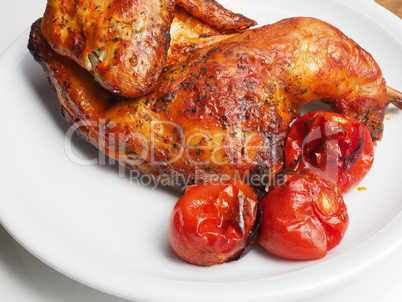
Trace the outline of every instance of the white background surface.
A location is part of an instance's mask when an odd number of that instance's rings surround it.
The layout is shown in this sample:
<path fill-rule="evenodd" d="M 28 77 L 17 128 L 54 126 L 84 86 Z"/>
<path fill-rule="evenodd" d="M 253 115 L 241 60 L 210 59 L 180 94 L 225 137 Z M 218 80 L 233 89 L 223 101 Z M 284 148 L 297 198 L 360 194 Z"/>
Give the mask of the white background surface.
<path fill-rule="evenodd" d="M 126 300 L 113 297 L 80 284 L 57 272 L 34 257 L 22 247 L 0 226 L 0 301 L 43 302 L 75 301 L 102 302 L 106 301 L 113 302 L 121 302 Z M 402 248 L 396 252 L 357 275 L 342 283 L 335 289 L 304 301 L 379 301 L 383 302 L 396 301 L 402 301 Z M 4 52 L 9 44 L 21 33 L 29 27 L 32 22 L 42 15 L 46 4 L 46 0 L 16 0 L 12 1 L 3 1 L 0 13 L 0 54 Z"/>

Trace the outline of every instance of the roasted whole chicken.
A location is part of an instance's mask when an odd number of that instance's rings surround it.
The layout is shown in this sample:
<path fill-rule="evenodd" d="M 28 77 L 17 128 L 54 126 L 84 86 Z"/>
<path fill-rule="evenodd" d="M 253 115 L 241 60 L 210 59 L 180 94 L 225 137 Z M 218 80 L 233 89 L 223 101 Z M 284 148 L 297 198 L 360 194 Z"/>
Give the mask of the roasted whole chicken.
<path fill-rule="evenodd" d="M 51 46 L 55 51 L 76 61 L 79 65 L 92 73 L 96 81 L 111 92 L 128 97 L 138 97 L 146 94 L 155 86 L 165 62 L 170 43 L 170 28 L 174 13 L 176 2 L 183 7 L 205 22 L 220 30 L 237 30 L 246 28 L 256 24 L 253 20 L 227 10 L 213 0 L 206 1 L 200 0 L 107 0 L 103 1 L 83 0 L 49 0 L 42 21 L 42 32 Z"/>
<path fill-rule="evenodd" d="M 62 114 L 71 124 L 75 124 L 83 138 L 125 166 L 156 177 L 165 177 L 164 184 L 183 190 L 188 184 L 203 183 L 223 178 L 236 178 L 248 182 L 262 196 L 267 182 L 283 167 L 284 143 L 290 123 L 300 115 L 300 105 L 315 100 L 321 100 L 331 105 L 334 111 L 354 117 L 368 127 L 373 140 L 381 140 L 385 110 L 391 101 L 397 103 L 401 96 L 399 92 L 387 88 L 380 69 L 369 53 L 364 50 L 334 27 L 322 21 L 312 18 L 291 18 L 254 29 L 244 29 L 248 24 L 236 29 L 241 31 L 227 31 L 227 27 L 212 26 L 191 15 L 192 10 L 183 5 L 190 13 L 177 6 L 170 27 L 170 49 L 162 47 L 167 54 L 166 62 L 159 76 L 155 73 L 151 91 L 146 95 L 133 98 L 122 97 L 107 90 L 98 84 L 93 75 L 72 60 L 61 51 L 55 51 L 47 41 L 45 21 L 39 20 L 33 24 L 29 42 L 29 48 L 33 56 L 43 67 L 60 100 Z"/>

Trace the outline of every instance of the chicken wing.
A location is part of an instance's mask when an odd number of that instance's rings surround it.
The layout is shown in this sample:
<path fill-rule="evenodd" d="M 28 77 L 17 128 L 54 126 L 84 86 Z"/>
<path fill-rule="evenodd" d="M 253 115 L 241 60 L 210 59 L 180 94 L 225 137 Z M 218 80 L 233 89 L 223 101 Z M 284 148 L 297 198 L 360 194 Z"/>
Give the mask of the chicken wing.
<path fill-rule="evenodd" d="M 81 0 L 49 0 L 42 22 L 42 32 L 54 50 L 63 55 L 75 60 L 79 65 L 92 72 L 96 80 L 105 88 L 115 93 L 132 97 L 146 94 L 155 85 L 164 64 L 170 40 L 169 30 L 173 17 L 174 1 L 166 0 L 133 0 L 121 1 L 107 0 L 103 1 Z"/>
<path fill-rule="evenodd" d="M 117 94 L 128 97 L 135 97 L 143 95 L 151 91 L 155 84 L 165 63 L 170 40 L 170 29 L 176 0 L 107 0 L 103 1 L 83 0 L 48 0 L 42 23 L 42 32 L 53 49 L 57 52 L 72 59 L 87 70 L 92 72 L 96 80 L 105 88 Z M 243 16 L 232 13 L 213 1 L 209 1 L 206 5 L 203 0 L 183 1 L 183 6 L 189 7 L 189 2 L 196 6 L 198 15 L 218 29 L 243 29 L 256 23 Z M 206 16 L 219 12 L 219 19 L 214 19 Z"/>
<path fill-rule="evenodd" d="M 223 31 L 234 30 L 238 31 L 245 29 L 258 24 L 254 21 L 240 14 L 236 14 L 228 10 L 214 0 L 177 0 L 177 4 L 183 7 L 185 10 L 205 23 L 210 25 L 219 30 Z"/>

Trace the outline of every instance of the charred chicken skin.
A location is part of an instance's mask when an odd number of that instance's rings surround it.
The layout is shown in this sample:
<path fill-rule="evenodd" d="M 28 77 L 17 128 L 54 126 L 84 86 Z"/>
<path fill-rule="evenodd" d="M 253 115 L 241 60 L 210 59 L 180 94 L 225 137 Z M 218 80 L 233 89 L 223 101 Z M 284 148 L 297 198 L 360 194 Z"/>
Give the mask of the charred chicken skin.
<path fill-rule="evenodd" d="M 170 27 L 172 22 L 176 0 L 107 0 L 103 1 L 83 0 L 48 0 L 47 6 L 42 23 L 42 32 L 53 49 L 60 54 L 69 57 L 94 75 L 96 81 L 111 92 L 128 97 L 138 97 L 146 94 L 155 86 L 165 62 L 170 43 Z M 182 0 L 178 2 L 188 9 L 197 13 L 198 17 L 220 30 L 237 30 L 246 28 L 256 24 L 253 20 L 227 10 L 214 1 L 196 0 Z"/>
<path fill-rule="evenodd" d="M 191 23 L 195 32 L 206 30 L 207 35 L 195 38 L 192 27 L 173 26 L 171 50 L 176 58 L 168 58 L 169 65 L 165 67 L 153 89 L 148 95 L 131 99 L 122 98 L 103 89 L 95 82 L 92 76 L 72 61 L 54 52 L 48 44 L 40 31 L 39 21 L 33 25 L 28 47 L 35 58 L 43 67 L 59 98 L 63 114 L 70 123 L 78 123 L 80 132 L 85 139 L 127 167 L 156 176 L 166 176 L 174 187 L 182 189 L 188 184 L 208 182 L 221 177 L 245 180 L 256 189 L 264 189 L 265 185 L 283 166 L 284 144 L 289 125 L 300 113 L 300 104 L 319 99 L 329 103 L 335 111 L 355 117 L 368 127 L 374 141 L 382 138 L 384 111 L 389 102 L 385 82 L 378 66 L 369 54 L 331 25 L 313 18 L 291 18 L 269 25 L 239 33 L 210 35 L 214 30 L 194 18 Z M 192 17 L 180 11 L 173 23 L 180 24 L 180 19 Z"/>

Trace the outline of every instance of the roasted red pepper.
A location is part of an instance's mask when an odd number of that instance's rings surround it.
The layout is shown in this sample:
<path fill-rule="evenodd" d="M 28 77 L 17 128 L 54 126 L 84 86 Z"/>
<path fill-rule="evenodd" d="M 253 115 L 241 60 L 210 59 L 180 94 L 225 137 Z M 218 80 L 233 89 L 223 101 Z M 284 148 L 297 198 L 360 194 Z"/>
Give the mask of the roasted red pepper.
<path fill-rule="evenodd" d="M 348 116 L 324 111 L 318 111 L 305 114 L 293 123 L 288 133 L 285 150 L 285 165 L 287 169 L 300 170 L 307 168 L 320 172 L 325 172 L 324 177 L 331 179 L 337 183 L 343 193 L 348 191 L 359 183 L 369 171 L 373 163 L 374 157 L 374 152 L 373 145 L 370 134 L 367 128 L 356 120 Z"/>
<path fill-rule="evenodd" d="M 252 189 L 243 182 L 235 180 L 220 181 L 192 187 L 178 200 L 170 216 L 168 227 L 168 238 L 171 246 L 176 253 L 187 262 L 201 266 L 209 266 L 239 259 L 258 238 L 258 205 L 256 196 Z"/>
<path fill-rule="evenodd" d="M 277 175 L 273 181 L 266 196 L 261 202 L 262 216 L 261 229 L 258 241 L 268 252 L 283 258 L 295 260 L 306 260 L 322 258 L 341 241 L 347 229 L 349 222 L 347 209 L 342 197 L 340 190 L 335 183 L 325 180 L 307 169 L 301 172 L 297 171 L 284 170 Z"/>

